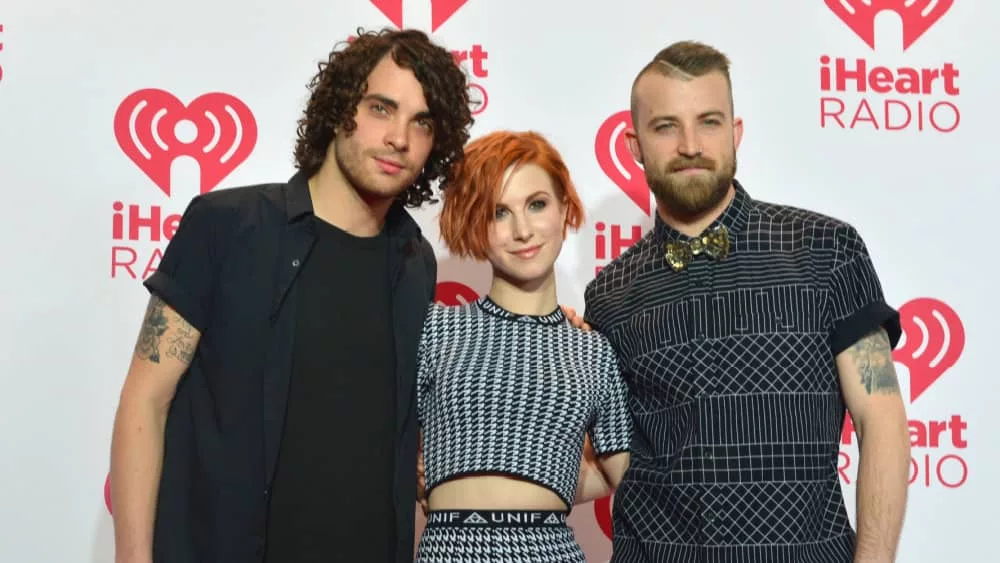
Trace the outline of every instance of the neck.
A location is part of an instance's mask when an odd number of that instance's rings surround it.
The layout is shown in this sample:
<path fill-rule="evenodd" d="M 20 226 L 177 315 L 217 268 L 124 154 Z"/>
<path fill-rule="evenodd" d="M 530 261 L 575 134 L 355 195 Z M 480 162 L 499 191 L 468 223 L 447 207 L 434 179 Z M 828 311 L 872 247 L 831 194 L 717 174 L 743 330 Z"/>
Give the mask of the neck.
<path fill-rule="evenodd" d="M 663 202 L 657 200 L 657 213 L 661 220 L 666 224 L 686 236 L 693 237 L 700 235 L 703 231 L 722 215 L 735 196 L 735 187 L 731 184 L 725 196 L 713 207 L 703 212 L 694 215 L 684 216 L 671 212 Z"/>
<path fill-rule="evenodd" d="M 494 276 L 488 295 L 497 305 L 515 314 L 540 316 L 551 314 L 557 307 L 556 287 L 554 271 L 550 271 L 547 276 L 530 282 L 514 282 L 505 278 L 494 271 Z"/>
<path fill-rule="evenodd" d="M 309 179 L 309 188 L 315 215 L 325 221 L 354 236 L 365 237 L 375 236 L 382 231 L 388 211 L 393 202 L 393 198 L 375 198 L 362 193 L 346 179 L 330 150 L 330 155 L 315 175 Z"/>

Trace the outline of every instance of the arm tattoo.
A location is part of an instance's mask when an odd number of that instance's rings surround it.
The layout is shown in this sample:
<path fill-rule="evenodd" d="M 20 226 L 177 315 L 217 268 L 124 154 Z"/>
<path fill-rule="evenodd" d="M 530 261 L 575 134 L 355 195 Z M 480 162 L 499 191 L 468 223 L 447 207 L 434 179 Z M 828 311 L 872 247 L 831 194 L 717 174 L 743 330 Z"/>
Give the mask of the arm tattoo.
<path fill-rule="evenodd" d="M 136 347 L 136 353 L 140 358 L 149 360 L 154 363 L 160 363 L 159 345 L 161 336 L 166 332 L 168 321 L 164 313 L 165 303 L 154 294 L 150 300 L 145 318 L 141 328 Z"/>
<path fill-rule="evenodd" d="M 891 347 L 887 335 L 883 329 L 879 329 L 860 340 L 851 347 L 850 351 L 852 359 L 860 374 L 860 380 L 869 395 L 876 394 L 899 394 L 899 386 L 893 364 Z"/>
<path fill-rule="evenodd" d="M 187 364 L 191 362 L 193 358 L 197 342 L 194 337 L 193 331 L 193 327 L 182 319 L 178 318 L 179 323 L 176 332 L 171 340 L 167 355 Z"/>

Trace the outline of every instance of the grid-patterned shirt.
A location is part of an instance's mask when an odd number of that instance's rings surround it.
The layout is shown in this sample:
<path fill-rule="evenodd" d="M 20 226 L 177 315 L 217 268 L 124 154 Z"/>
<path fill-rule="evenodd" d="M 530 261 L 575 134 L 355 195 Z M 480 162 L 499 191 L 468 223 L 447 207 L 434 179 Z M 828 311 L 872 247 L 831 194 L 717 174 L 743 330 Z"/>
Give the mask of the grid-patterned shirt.
<path fill-rule="evenodd" d="M 710 229 L 722 224 L 730 231 L 730 255 L 720 260 L 697 254 L 686 268 L 675 272 L 665 260 L 665 243 L 689 239 L 657 218 L 653 229 L 590 283 L 585 291 L 587 321 L 610 338 L 622 361 L 634 426 L 631 467 L 614 497 L 614 563 L 639 562 L 852 562 L 855 534 L 848 519 L 837 470 L 840 434 L 845 414 L 834 357 L 876 327 L 885 326 L 895 347 L 900 335 L 898 315 L 884 300 L 881 285 L 862 238 L 849 224 L 810 211 L 756 201 L 736 182 L 736 197 Z"/>
<path fill-rule="evenodd" d="M 449 307 L 431 304 L 418 350 L 418 419 L 422 425 L 427 491 L 445 481 L 472 474 L 491 473 L 519 477 L 553 490 L 571 508 L 574 500 L 583 448 L 584 432 L 588 432 L 597 455 L 628 451 L 632 430 L 626 403 L 626 387 L 621 378 L 617 356 L 605 337 L 597 332 L 586 332 L 569 325 L 561 309 L 542 316 L 513 314 L 485 296 L 467 305 Z"/>

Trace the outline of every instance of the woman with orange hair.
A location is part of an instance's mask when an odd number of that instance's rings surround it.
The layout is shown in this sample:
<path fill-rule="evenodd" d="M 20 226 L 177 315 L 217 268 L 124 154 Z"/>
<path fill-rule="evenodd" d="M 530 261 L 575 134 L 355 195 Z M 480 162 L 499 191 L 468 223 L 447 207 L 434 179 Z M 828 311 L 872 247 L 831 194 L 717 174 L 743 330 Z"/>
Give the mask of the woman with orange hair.
<path fill-rule="evenodd" d="M 416 562 L 585 562 L 585 557 L 565 519 L 574 504 L 605 494 L 620 481 L 627 465 L 631 431 L 624 384 L 612 346 L 601 334 L 572 327 L 557 302 L 554 266 L 569 228 L 579 228 L 584 212 L 564 161 L 554 147 L 535 132 L 499 131 L 467 144 L 463 161 L 454 167 L 448 179 L 440 221 L 442 238 L 453 255 L 488 261 L 494 273 L 489 293 L 472 303 L 454 307 L 431 305 L 420 342 L 417 397 L 428 503 L 427 523 L 417 549 Z M 581 459 L 587 435 L 598 457 L 599 479 L 581 477 Z"/>

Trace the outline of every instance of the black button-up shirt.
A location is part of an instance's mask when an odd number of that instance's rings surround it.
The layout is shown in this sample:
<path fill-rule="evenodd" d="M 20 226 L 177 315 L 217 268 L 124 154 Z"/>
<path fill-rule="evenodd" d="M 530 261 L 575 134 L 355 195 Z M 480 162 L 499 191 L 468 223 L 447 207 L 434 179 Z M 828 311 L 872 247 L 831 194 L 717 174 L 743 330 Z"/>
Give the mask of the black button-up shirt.
<path fill-rule="evenodd" d="M 591 325 L 607 335 L 618 352 L 630 391 L 630 406 L 635 427 L 630 468 L 614 499 L 614 562 L 851 562 L 856 538 L 848 518 L 837 471 L 840 434 L 845 414 L 834 357 L 872 330 L 884 325 L 894 347 L 900 336 L 898 314 L 884 300 L 880 283 L 861 236 L 848 224 L 813 212 L 753 200 L 737 181 L 735 198 L 712 227 L 722 224 L 729 230 L 731 254 L 723 260 L 697 254 L 686 268 L 675 272 L 665 260 L 665 243 L 690 239 L 656 218 L 654 229 L 599 274 L 586 290 L 586 318 Z"/>
<path fill-rule="evenodd" d="M 269 487 L 274 475 L 287 400 L 294 340 L 297 291 L 296 276 L 308 258 L 315 239 L 312 204 L 305 175 L 298 173 L 287 183 L 224 189 L 195 197 L 189 205 L 156 271 L 144 284 L 202 333 L 190 367 L 180 381 L 168 415 L 154 535 L 154 559 L 157 563 L 252 562 L 262 559 Z M 390 240 L 390 272 L 397 387 L 395 443 L 372 443 L 373 448 L 391 448 L 395 459 L 393 491 L 396 506 L 397 562 L 412 561 L 414 538 L 415 476 L 417 436 L 415 392 L 416 351 L 424 318 L 437 281 L 434 252 L 409 214 L 397 202 L 387 216 L 386 227 Z M 339 432 L 364 432 L 364 428 L 329 428 L 330 441 L 315 446 L 334 448 Z M 351 275 L 350 264 L 343 264 L 343 275 Z M 344 463 L 351 463 L 351 452 L 344 452 Z"/>

